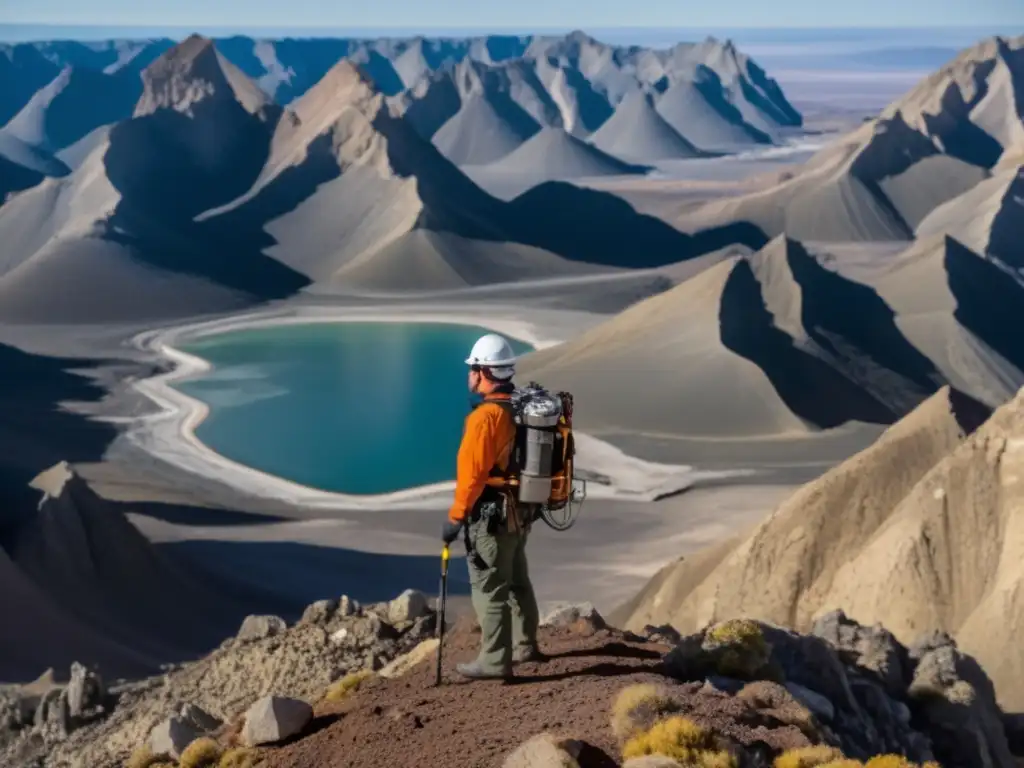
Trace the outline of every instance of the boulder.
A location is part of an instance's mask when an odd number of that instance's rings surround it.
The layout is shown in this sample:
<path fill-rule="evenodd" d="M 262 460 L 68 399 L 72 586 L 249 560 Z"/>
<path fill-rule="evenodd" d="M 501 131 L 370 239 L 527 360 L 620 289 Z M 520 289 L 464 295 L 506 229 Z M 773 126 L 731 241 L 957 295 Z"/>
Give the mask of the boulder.
<path fill-rule="evenodd" d="M 908 693 L 911 707 L 918 721 L 924 722 L 931 739 L 936 757 L 945 768 L 1017 768 L 1011 753 L 1001 713 L 996 700 L 993 684 L 975 660 L 959 651 L 954 640 L 946 633 L 932 633 L 910 648 L 910 657 L 916 665 Z"/>
<path fill-rule="evenodd" d="M 337 616 L 345 617 L 357 615 L 361 612 L 361 608 L 358 602 L 346 595 L 343 595 L 339 600 L 337 611 Z"/>
<path fill-rule="evenodd" d="M 396 678 L 405 675 L 421 662 L 435 655 L 439 645 L 439 641 L 436 637 L 424 641 L 417 645 L 413 650 L 406 654 L 398 657 L 380 669 L 379 676 L 386 678 Z"/>
<path fill-rule="evenodd" d="M 67 735 L 70 731 L 70 714 L 66 689 L 52 689 L 42 696 L 34 716 L 34 725 L 37 729 L 50 731 L 59 736 Z"/>
<path fill-rule="evenodd" d="M 909 662 L 906 649 L 898 642 L 892 634 L 879 625 L 866 627 L 850 619 L 839 609 L 819 617 L 813 624 L 812 634 L 824 639 L 836 648 L 842 660 L 874 675 L 891 695 L 903 696 L 910 681 Z"/>
<path fill-rule="evenodd" d="M 67 688 L 68 709 L 70 717 L 79 717 L 102 706 L 105 692 L 102 680 L 98 674 L 88 669 L 77 662 L 71 664 L 70 678 Z"/>
<path fill-rule="evenodd" d="M 222 725 L 223 721 L 196 705 L 191 703 L 186 703 L 180 708 L 179 717 L 186 722 L 191 724 L 201 731 L 207 733 L 214 731 Z"/>
<path fill-rule="evenodd" d="M 308 624 L 324 624 L 331 620 L 338 608 L 340 602 L 336 599 L 323 599 L 315 602 L 309 605 L 304 611 L 300 619 L 299 624 L 303 625 Z"/>
<path fill-rule="evenodd" d="M 287 623 L 281 617 L 269 615 L 250 615 L 245 618 L 236 637 L 236 641 L 245 642 L 259 640 L 275 636 L 285 632 L 287 628 Z"/>
<path fill-rule="evenodd" d="M 186 720 L 176 717 L 172 717 L 160 723 L 151 731 L 148 742 L 148 746 L 153 754 L 159 756 L 167 756 L 177 761 L 185 749 L 190 743 L 203 735 L 202 731 Z"/>
<path fill-rule="evenodd" d="M 390 624 L 398 624 L 404 622 L 412 622 L 431 613 L 428 598 L 420 591 L 408 589 L 389 603 L 387 614 Z"/>
<path fill-rule="evenodd" d="M 605 627 L 606 623 L 594 606 L 588 602 L 568 604 L 559 605 L 550 610 L 542 617 L 540 622 L 541 626 L 556 626 L 567 627 L 583 621 L 598 629 Z"/>
<path fill-rule="evenodd" d="M 582 750 L 583 744 L 575 740 L 557 737 L 549 733 L 541 733 L 522 744 L 505 759 L 502 768 L 579 768 L 577 758 Z"/>
<path fill-rule="evenodd" d="M 267 696 L 255 702 L 245 713 L 245 720 L 241 735 L 242 741 L 248 746 L 277 743 L 299 733 L 309 723 L 313 715 L 312 707 L 304 700 L 275 696 Z"/>

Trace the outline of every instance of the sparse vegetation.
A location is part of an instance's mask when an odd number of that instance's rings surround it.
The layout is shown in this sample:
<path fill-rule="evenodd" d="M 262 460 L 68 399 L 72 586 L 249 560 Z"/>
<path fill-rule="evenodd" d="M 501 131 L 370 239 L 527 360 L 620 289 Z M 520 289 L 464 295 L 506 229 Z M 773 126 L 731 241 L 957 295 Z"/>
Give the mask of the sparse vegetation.
<path fill-rule="evenodd" d="M 820 768 L 827 765 L 843 764 L 843 762 L 849 762 L 845 755 L 836 748 L 824 745 L 819 745 L 788 750 L 779 755 L 773 762 L 773 768 Z"/>
<path fill-rule="evenodd" d="M 652 755 L 663 755 L 674 759 L 685 765 L 700 768 L 738 768 L 738 763 L 735 757 L 728 752 L 720 749 L 714 734 L 685 717 L 674 716 L 658 722 L 649 729 L 633 736 L 623 748 L 623 759 L 627 759 Z"/>
<path fill-rule="evenodd" d="M 165 756 L 154 754 L 148 745 L 143 745 L 135 750 L 125 764 L 125 768 L 154 768 L 162 763 L 166 763 Z"/>
<path fill-rule="evenodd" d="M 337 703 L 343 700 L 360 687 L 363 682 L 374 674 L 369 670 L 359 670 L 361 671 L 349 674 L 331 684 L 327 689 L 324 697 L 326 701 Z"/>
<path fill-rule="evenodd" d="M 872 758 L 865 764 L 865 768 L 919 768 L 918 764 L 913 762 L 902 756 L 893 754 L 877 755 Z M 919 767 L 922 768 L 939 768 L 938 764 L 933 762 L 928 762 Z"/>
<path fill-rule="evenodd" d="M 859 761 L 851 759 L 842 759 L 823 764 L 818 768 L 863 768 L 863 764 Z"/>
<path fill-rule="evenodd" d="M 194 741 L 182 752 L 179 762 L 180 768 L 212 768 L 217 765 L 223 755 L 223 750 L 216 740 L 209 737 L 203 737 Z"/>
<path fill-rule="evenodd" d="M 748 679 L 753 671 L 752 666 L 761 666 L 768 662 L 768 647 L 761 628 L 755 621 L 748 619 L 731 619 L 709 628 L 706 634 L 706 640 L 710 640 L 717 647 L 715 668 L 720 675 Z M 751 664 L 754 659 L 758 664 Z"/>
<path fill-rule="evenodd" d="M 252 768 L 256 765 L 257 753 L 254 749 L 248 748 L 240 747 L 231 749 L 223 753 L 218 764 L 218 768 Z"/>
<path fill-rule="evenodd" d="M 680 711 L 679 704 L 662 687 L 651 684 L 638 684 L 623 689 L 615 700 L 612 712 L 612 730 L 618 739 L 627 739 L 648 728 L 667 715 Z"/>

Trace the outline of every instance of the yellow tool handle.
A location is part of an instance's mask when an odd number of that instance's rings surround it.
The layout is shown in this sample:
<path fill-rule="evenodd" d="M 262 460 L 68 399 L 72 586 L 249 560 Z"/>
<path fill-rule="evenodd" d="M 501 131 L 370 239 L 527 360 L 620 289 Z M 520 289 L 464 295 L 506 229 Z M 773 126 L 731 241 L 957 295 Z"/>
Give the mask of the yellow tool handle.
<path fill-rule="evenodd" d="M 447 544 L 443 547 L 442 556 L 442 562 L 447 563 L 449 559 L 449 547 Z"/>

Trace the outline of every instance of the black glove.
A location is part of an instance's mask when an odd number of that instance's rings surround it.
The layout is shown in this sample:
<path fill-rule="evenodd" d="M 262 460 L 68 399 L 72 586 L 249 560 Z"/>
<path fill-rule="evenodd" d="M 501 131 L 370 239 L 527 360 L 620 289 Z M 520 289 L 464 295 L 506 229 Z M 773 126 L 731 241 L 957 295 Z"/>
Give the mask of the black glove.
<path fill-rule="evenodd" d="M 442 530 L 442 540 L 447 544 L 452 544 L 458 536 L 462 528 L 463 522 L 454 522 L 446 519 L 445 523 Z"/>

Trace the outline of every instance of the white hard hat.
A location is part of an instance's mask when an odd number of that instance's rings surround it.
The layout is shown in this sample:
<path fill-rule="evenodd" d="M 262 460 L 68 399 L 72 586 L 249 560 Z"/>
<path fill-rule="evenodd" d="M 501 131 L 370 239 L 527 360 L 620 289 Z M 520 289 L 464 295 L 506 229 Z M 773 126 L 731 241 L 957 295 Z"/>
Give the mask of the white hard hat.
<path fill-rule="evenodd" d="M 516 356 L 511 346 L 507 340 L 498 334 L 487 334 L 479 339 L 474 345 L 469 356 L 465 361 L 467 365 L 477 365 L 489 368 L 494 377 L 500 379 L 507 379 L 513 377 Z"/>

